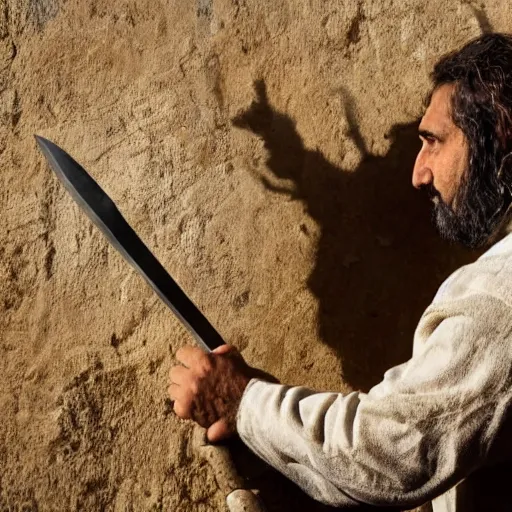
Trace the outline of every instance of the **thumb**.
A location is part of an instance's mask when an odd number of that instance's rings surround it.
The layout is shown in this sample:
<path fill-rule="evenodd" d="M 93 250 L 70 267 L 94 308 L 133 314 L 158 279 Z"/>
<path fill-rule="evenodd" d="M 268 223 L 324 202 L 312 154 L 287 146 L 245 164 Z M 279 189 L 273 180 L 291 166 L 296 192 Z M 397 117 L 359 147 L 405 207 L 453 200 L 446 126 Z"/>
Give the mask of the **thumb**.
<path fill-rule="evenodd" d="M 215 348 L 212 352 L 212 354 L 220 355 L 224 355 L 230 353 L 238 352 L 238 350 L 235 346 L 226 344 L 225 344 Z"/>
<path fill-rule="evenodd" d="M 208 428 L 206 433 L 208 441 L 212 443 L 217 443 L 222 441 L 232 436 L 235 432 L 231 432 L 225 419 L 223 418 L 218 420 L 214 423 Z"/>

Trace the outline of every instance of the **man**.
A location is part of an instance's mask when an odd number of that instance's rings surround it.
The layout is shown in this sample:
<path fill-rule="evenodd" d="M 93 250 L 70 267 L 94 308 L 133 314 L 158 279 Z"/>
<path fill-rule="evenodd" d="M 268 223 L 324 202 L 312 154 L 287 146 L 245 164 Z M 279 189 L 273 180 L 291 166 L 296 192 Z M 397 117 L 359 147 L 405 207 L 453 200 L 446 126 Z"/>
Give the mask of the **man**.
<path fill-rule="evenodd" d="M 461 268 L 446 280 L 423 315 L 415 332 L 413 355 L 409 361 L 387 371 L 382 382 L 366 393 L 356 392 L 345 395 L 271 383 L 257 370 L 248 366 L 233 346 L 222 346 L 209 355 L 189 346 L 180 350 L 176 356 L 182 364 L 171 369 L 169 390 L 177 416 L 194 420 L 207 429 L 208 439 L 214 443 L 237 433 L 252 450 L 318 500 L 331 505 L 350 508 L 364 504 L 410 508 L 428 503 L 435 512 L 512 509 L 508 488 L 512 471 L 512 234 L 496 244 L 473 264 Z M 494 243 L 509 219 L 512 173 L 512 36 L 493 34 L 480 37 L 439 61 L 433 71 L 433 92 L 418 131 L 423 144 L 413 171 L 413 186 L 427 190 L 434 204 L 434 220 L 442 236 L 475 248 Z"/>

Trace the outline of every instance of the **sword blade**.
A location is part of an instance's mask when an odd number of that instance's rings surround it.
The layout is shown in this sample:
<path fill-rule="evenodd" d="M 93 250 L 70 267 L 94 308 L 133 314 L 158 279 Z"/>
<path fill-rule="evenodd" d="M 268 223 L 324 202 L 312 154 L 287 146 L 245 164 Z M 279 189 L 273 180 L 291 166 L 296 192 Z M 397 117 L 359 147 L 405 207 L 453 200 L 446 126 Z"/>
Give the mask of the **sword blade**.
<path fill-rule="evenodd" d="M 199 345 L 208 352 L 225 343 L 220 335 L 196 306 L 187 296 L 138 236 L 121 214 L 114 203 L 93 178 L 67 153 L 51 141 L 36 135 L 36 140 L 51 168 L 73 198 L 87 215 L 121 254 L 145 279 L 163 301 L 189 330 Z"/>

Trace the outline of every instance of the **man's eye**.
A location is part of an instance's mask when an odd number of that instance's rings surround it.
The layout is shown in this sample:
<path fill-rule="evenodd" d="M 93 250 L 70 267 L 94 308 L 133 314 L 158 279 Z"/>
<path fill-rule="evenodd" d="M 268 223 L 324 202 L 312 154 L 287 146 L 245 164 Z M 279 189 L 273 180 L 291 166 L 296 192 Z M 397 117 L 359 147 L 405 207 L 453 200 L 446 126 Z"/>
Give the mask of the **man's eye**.
<path fill-rule="evenodd" d="M 430 136 L 420 135 L 420 139 L 421 141 L 430 145 L 434 144 L 436 142 L 436 138 L 432 136 Z"/>

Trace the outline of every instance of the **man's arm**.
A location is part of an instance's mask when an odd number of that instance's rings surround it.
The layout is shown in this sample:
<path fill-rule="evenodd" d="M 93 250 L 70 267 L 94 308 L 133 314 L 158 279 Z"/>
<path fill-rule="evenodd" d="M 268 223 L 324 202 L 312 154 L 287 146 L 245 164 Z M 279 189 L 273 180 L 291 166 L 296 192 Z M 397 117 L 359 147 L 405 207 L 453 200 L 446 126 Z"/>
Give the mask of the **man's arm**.
<path fill-rule="evenodd" d="M 233 402 L 238 411 L 236 427 L 243 441 L 261 457 L 298 484 L 315 499 L 335 506 L 352 505 L 359 503 L 411 507 L 423 503 L 444 492 L 484 463 L 494 433 L 507 409 L 504 404 L 510 397 L 508 377 L 510 365 L 510 308 L 500 300 L 484 294 L 476 294 L 430 308 L 421 321 L 416 335 L 425 340 L 425 348 L 406 363 L 386 372 L 384 380 L 367 393 L 320 393 L 301 387 L 288 387 L 253 378 L 245 388 L 240 404 Z"/>

